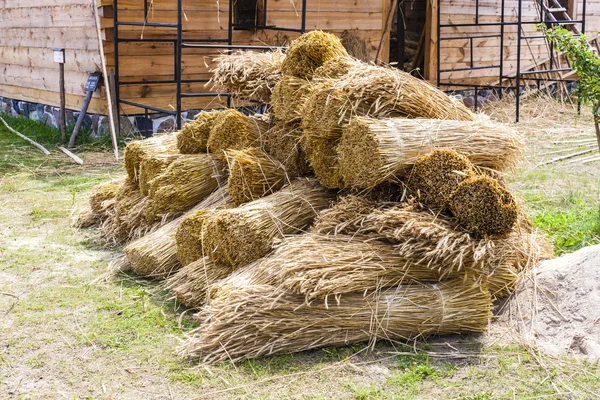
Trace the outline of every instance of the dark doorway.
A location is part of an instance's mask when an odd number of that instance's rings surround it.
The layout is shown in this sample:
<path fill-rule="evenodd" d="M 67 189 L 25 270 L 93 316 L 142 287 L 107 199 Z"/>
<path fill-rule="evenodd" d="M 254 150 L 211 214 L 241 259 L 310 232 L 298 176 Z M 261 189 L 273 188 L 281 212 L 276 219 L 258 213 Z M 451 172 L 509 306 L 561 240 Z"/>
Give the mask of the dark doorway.
<path fill-rule="evenodd" d="M 422 77 L 424 68 L 425 50 L 425 39 L 426 9 L 427 5 L 426 0 L 399 0 L 395 13 L 391 34 L 390 43 L 390 61 L 399 68 L 416 76 Z"/>

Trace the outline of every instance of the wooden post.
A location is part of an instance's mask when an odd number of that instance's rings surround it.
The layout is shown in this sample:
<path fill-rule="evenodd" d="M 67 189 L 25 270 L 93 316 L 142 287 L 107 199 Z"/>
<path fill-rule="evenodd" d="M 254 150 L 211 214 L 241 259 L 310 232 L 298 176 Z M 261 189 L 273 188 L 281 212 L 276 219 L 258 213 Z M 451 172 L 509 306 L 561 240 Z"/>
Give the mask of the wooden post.
<path fill-rule="evenodd" d="M 61 143 L 64 144 L 66 140 L 66 122 L 65 87 L 64 70 L 65 56 L 65 52 L 63 48 L 53 48 L 54 54 L 54 62 L 59 64 L 59 83 L 60 103 L 59 122 L 59 126 L 61 134 Z"/>
<path fill-rule="evenodd" d="M 438 0 L 427 0 L 425 34 L 425 44 L 424 77 L 427 80 L 431 83 L 437 86 L 437 65 L 439 56 L 437 46 L 439 38 L 438 37 Z"/>

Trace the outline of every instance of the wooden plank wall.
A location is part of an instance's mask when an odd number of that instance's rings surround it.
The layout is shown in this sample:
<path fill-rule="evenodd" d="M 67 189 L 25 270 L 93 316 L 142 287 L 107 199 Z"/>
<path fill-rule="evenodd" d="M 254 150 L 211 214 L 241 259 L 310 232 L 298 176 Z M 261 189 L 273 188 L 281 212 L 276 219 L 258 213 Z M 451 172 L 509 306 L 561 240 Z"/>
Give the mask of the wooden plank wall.
<path fill-rule="evenodd" d="M 307 0 L 307 30 L 321 29 L 340 35 L 345 31 L 353 31 L 366 42 L 370 55 L 374 57 L 381 39 L 385 0 Z M 125 43 L 120 45 L 119 58 L 121 80 L 137 81 L 159 79 L 173 79 L 173 45 L 169 43 Z M 184 0 L 184 39 L 227 39 L 228 9 L 228 0 Z M 175 84 L 157 85 L 133 85 L 121 86 L 121 98 L 157 107 L 170 109 L 175 106 Z M 268 0 L 267 25 L 291 28 L 301 28 L 301 0 Z M 212 55 L 216 54 L 216 50 L 187 49 L 183 57 L 183 79 L 209 79 Z M 271 45 L 285 45 L 298 36 L 297 33 L 268 30 L 254 32 L 243 30 L 234 30 L 233 39 L 234 44 Z M 141 38 L 175 38 L 175 29 L 142 27 L 119 27 L 119 37 Z M 175 0 L 155 1 L 147 22 L 174 23 L 177 17 Z M 143 22 L 143 0 L 119 0 L 119 21 Z M 113 20 L 105 17 L 102 22 L 106 37 L 105 46 L 108 68 L 114 68 Z M 183 109 L 192 109 L 223 106 L 216 98 L 188 98 L 183 100 Z M 211 90 L 202 83 L 184 84 L 184 92 L 203 92 Z M 121 106 L 124 113 L 141 113 L 139 108 Z M 102 0 L 102 5 L 111 6 L 113 1 Z M 383 49 L 389 49 L 389 45 L 384 44 Z M 387 52 L 380 58 L 387 59 Z"/>
<path fill-rule="evenodd" d="M 80 110 L 85 95 L 83 88 L 87 78 L 87 71 L 101 70 L 99 46 L 93 10 L 93 0 L 46 0 L 42 2 L 37 0 L 0 0 L 0 78 L 0 96 L 55 106 L 59 105 L 58 64 L 53 62 L 53 47 L 61 47 L 66 49 L 65 77 L 67 107 L 74 110 Z M 102 94 L 99 90 L 93 98 L 89 109 L 91 113 L 106 113 L 106 102 L 101 99 Z"/>

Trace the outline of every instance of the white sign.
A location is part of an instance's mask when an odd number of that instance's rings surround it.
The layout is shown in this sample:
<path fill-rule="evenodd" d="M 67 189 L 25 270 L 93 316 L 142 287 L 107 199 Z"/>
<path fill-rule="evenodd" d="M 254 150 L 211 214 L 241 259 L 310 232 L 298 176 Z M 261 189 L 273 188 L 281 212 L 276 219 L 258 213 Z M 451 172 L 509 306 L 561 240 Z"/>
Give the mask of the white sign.
<path fill-rule="evenodd" d="M 54 50 L 54 62 L 59 63 L 65 63 L 64 56 L 64 50 Z"/>

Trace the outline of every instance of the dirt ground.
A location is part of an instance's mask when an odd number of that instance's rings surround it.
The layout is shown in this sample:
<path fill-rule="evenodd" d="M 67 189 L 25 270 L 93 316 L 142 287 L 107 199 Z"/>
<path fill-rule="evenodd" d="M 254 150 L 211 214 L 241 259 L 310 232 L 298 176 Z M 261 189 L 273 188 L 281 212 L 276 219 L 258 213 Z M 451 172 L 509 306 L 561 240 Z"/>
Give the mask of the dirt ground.
<path fill-rule="evenodd" d="M 5 131 L 0 130 L 0 399 L 194 399 L 198 398 L 299 399 L 508 399 L 519 398 L 592 399 L 600 397 L 600 372 L 599 365 L 566 357 L 547 356 L 518 342 L 510 342 L 495 336 L 492 322 L 488 336 L 442 337 L 408 346 L 378 343 L 326 349 L 244 362 L 211 366 L 184 362 L 174 355 L 174 349 L 193 325 L 157 283 L 126 275 L 105 279 L 108 263 L 121 254 L 118 248 L 101 248 L 94 239 L 95 231 L 72 229 L 71 222 L 95 184 L 121 175 L 122 167 L 111 159 L 110 153 L 81 153 L 85 166 L 75 166 L 57 151 L 46 158 Z M 586 207 L 597 208 L 600 183 L 599 162 L 582 163 L 593 152 L 559 162 L 543 164 L 560 156 L 586 150 L 594 131 L 587 110 L 580 118 L 573 108 L 545 100 L 526 101 L 520 129 L 529 147 L 522 169 L 507 176 L 508 183 L 524 197 L 533 217 Z M 512 107 L 498 104 L 486 109 L 493 118 L 510 121 Z"/>

